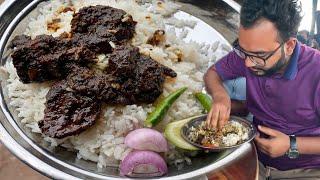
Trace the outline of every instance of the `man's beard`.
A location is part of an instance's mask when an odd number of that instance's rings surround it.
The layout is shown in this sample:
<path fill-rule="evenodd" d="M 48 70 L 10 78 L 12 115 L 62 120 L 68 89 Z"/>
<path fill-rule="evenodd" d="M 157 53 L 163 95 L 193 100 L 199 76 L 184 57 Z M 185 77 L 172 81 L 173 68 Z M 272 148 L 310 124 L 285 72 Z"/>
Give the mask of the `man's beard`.
<path fill-rule="evenodd" d="M 251 73 L 257 76 L 265 76 L 269 77 L 271 76 L 282 69 L 283 67 L 287 65 L 288 59 L 291 57 L 286 57 L 285 55 L 284 48 L 281 48 L 281 55 L 280 59 L 275 65 L 270 68 L 266 70 L 258 67 L 252 67 L 254 68 L 250 69 Z M 251 70 L 253 69 L 257 71 L 255 71 Z"/>

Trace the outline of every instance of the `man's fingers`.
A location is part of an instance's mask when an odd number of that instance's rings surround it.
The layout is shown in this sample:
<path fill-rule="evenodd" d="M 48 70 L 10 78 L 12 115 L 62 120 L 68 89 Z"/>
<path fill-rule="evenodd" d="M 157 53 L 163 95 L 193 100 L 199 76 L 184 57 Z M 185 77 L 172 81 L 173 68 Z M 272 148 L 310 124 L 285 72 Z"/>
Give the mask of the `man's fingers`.
<path fill-rule="evenodd" d="M 268 155 L 270 154 L 269 151 L 268 151 L 262 147 L 259 147 L 259 150 L 265 154 Z"/>
<path fill-rule="evenodd" d="M 208 115 L 207 119 L 207 123 L 208 127 L 213 128 L 221 128 L 228 122 L 230 114 L 230 109 L 220 104 L 213 104 L 211 109 Z"/>
<path fill-rule="evenodd" d="M 211 122 L 211 126 L 212 128 L 216 128 L 217 126 L 219 116 L 220 112 L 217 110 L 213 110 L 212 115 Z"/>
<path fill-rule="evenodd" d="M 211 120 L 212 116 L 213 108 L 211 108 L 207 116 L 207 121 L 206 119 L 207 127 L 209 127 L 211 126 Z"/>
<path fill-rule="evenodd" d="M 225 119 L 225 113 L 222 113 L 222 111 L 219 115 L 218 121 L 217 124 L 217 128 L 220 129 L 223 127 L 225 122 L 224 123 Z"/>
<path fill-rule="evenodd" d="M 228 110 L 227 110 L 223 112 L 222 111 L 219 117 L 218 125 L 218 129 L 224 128 L 222 127 L 228 122 L 230 114 Z"/>
<path fill-rule="evenodd" d="M 254 139 L 256 143 L 260 148 L 267 149 L 268 145 L 270 142 L 269 143 L 270 140 L 265 138 L 261 138 L 260 135 L 259 133 L 259 135 L 254 138 Z"/>
<path fill-rule="evenodd" d="M 254 140 L 255 140 L 255 145 L 256 143 L 257 147 L 259 150 L 260 151 L 267 155 L 269 155 L 270 154 L 268 149 L 269 149 L 265 144 L 261 142 L 262 141 L 260 140 L 265 138 L 260 138 L 259 135 L 257 135 Z"/>
<path fill-rule="evenodd" d="M 225 123 L 224 126 L 227 122 L 228 124 L 228 122 L 230 118 L 230 113 L 231 109 L 229 108 L 227 108 L 225 119 Z"/>
<path fill-rule="evenodd" d="M 260 137 L 260 133 L 258 131 L 255 137 L 256 139 L 256 137 Z"/>
<path fill-rule="evenodd" d="M 217 118 L 216 111 L 213 105 L 212 108 L 211 107 L 209 114 L 208 112 L 207 121 L 207 125 L 209 128 L 214 127 L 216 127 L 216 121 L 215 119 Z"/>
<path fill-rule="evenodd" d="M 259 130 L 267 135 L 271 136 L 272 137 L 276 137 L 278 135 L 278 131 L 275 130 L 264 126 L 259 125 L 258 128 Z"/>
<path fill-rule="evenodd" d="M 264 144 L 268 144 L 270 140 L 265 138 L 262 138 L 260 132 L 259 135 L 254 138 L 254 140 L 258 141 L 260 143 Z"/>

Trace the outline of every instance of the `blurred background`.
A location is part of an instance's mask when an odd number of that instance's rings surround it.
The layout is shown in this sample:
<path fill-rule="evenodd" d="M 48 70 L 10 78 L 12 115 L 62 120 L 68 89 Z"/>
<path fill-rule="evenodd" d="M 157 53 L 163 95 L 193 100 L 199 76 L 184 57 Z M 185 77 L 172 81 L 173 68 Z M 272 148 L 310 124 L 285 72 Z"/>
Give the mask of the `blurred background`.
<path fill-rule="evenodd" d="M 319 47 L 320 41 L 320 1 L 316 0 L 300 0 L 302 4 L 303 14 L 304 15 L 299 29 L 298 38 L 301 42 L 316 49 L 320 50 L 320 45 Z"/>
<path fill-rule="evenodd" d="M 320 1 L 316 0 L 299 0 L 302 6 L 302 12 L 303 18 L 299 27 L 298 40 L 304 44 L 305 44 L 316 49 L 320 50 Z M 244 0 L 234 0 L 237 2 L 241 5 L 243 1 Z"/>

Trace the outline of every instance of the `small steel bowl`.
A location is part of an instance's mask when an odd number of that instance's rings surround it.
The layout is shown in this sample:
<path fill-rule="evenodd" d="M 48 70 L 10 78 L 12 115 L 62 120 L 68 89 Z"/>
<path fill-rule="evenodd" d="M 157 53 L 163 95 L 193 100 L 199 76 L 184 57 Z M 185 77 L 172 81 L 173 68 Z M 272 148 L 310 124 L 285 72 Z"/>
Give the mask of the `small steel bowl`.
<path fill-rule="evenodd" d="M 203 115 L 203 116 L 195 118 L 196 119 L 191 120 L 182 127 L 184 128 L 181 128 L 181 134 L 183 138 L 191 144 L 203 150 L 213 152 L 219 152 L 231 149 L 241 146 L 241 145 L 251 141 L 255 137 L 257 133 L 257 129 L 253 126 L 251 122 L 242 118 L 235 116 L 230 116 L 230 120 L 228 121 L 235 121 L 241 124 L 249 130 L 248 139 L 236 145 L 231 146 L 215 147 L 213 148 L 204 146 L 200 144 L 193 142 L 188 138 L 188 134 L 190 133 L 190 128 L 193 127 L 191 126 L 196 127 L 200 125 L 202 121 L 206 121 L 207 115 Z"/>

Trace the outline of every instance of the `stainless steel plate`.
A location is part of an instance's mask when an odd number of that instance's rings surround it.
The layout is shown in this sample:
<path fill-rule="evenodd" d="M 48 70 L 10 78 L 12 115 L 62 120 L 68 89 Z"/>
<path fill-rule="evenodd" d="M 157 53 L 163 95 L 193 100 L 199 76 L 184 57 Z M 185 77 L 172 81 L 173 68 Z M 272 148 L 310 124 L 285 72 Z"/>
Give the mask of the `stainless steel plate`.
<path fill-rule="evenodd" d="M 98 169 L 95 163 L 88 161 L 77 159 L 75 153 L 67 151 L 62 148 L 51 149 L 45 144 L 41 144 L 38 137 L 29 132 L 28 129 L 23 128 L 19 121 L 15 109 L 10 108 L 6 90 L 5 76 L 1 76 L 1 89 L 0 104 L 1 108 L 0 115 L 0 139 L 5 146 L 16 156 L 36 170 L 54 179 L 124 179 L 119 176 L 118 168 L 110 166 L 103 169 Z M 236 27 L 233 23 L 233 17 L 238 13 L 226 3 L 222 1 L 208 1 L 188 0 L 182 0 L 177 3 L 182 4 L 181 13 L 190 14 L 202 25 L 200 27 L 208 38 L 203 39 L 208 40 L 213 37 L 219 37 L 225 42 L 231 42 L 236 36 Z M 27 26 L 29 18 L 36 17 L 39 13 L 39 8 L 38 4 L 44 1 L 39 0 L 12 0 L 4 2 L 0 9 L 0 50 L 1 66 L 3 66 L 9 58 L 10 51 L 7 47 L 10 41 L 15 35 L 22 34 Z M 179 171 L 174 167 L 170 167 L 168 176 L 162 178 L 165 179 L 185 179 L 194 178 L 211 173 L 243 156 L 251 150 L 250 144 L 246 144 L 236 149 L 225 151 L 221 153 L 215 153 L 205 157 L 197 157 L 192 159 L 193 164 Z M 196 38 L 198 36 L 191 36 Z"/>
<path fill-rule="evenodd" d="M 239 117 L 234 116 L 230 116 L 230 120 L 228 121 L 233 121 L 238 122 L 246 128 L 247 128 L 249 132 L 248 135 L 248 139 L 247 139 L 241 143 L 240 143 L 236 145 L 230 146 L 216 147 L 212 148 L 204 146 L 200 144 L 194 142 L 189 139 L 188 136 L 190 133 L 190 128 L 193 127 L 198 127 L 202 122 L 206 120 L 207 116 L 208 115 L 204 115 L 204 116 L 199 117 L 192 120 L 185 124 L 181 130 L 181 134 L 183 138 L 191 144 L 203 150 L 211 152 L 220 152 L 233 149 L 238 147 L 242 145 L 251 141 L 256 136 L 257 132 L 256 128 L 252 125 L 249 121 Z"/>

